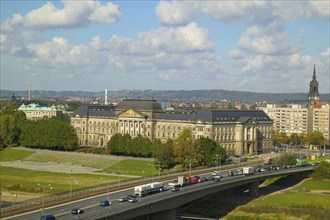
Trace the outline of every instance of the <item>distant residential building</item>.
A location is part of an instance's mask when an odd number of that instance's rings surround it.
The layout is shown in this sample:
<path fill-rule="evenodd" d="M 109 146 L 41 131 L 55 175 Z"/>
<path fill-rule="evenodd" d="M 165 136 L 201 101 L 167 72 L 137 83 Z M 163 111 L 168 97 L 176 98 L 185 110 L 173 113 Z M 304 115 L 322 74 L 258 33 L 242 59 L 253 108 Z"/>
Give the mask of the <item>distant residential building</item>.
<path fill-rule="evenodd" d="M 213 110 L 197 109 L 163 110 L 160 104 L 154 100 L 125 99 L 116 106 L 110 105 L 98 105 L 80 106 L 71 117 L 71 124 L 75 127 L 80 145 L 95 146 L 105 146 L 112 136 L 117 133 L 124 134 L 129 134 L 133 137 L 140 135 L 152 139 L 159 139 L 164 142 L 168 139 L 176 139 L 180 134 L 184 128 L 190 128 L 194 140 L 203 137 L 212 139 L 220 143 L 227 151 L 231 155 L 253 154 L 271 151 L 272 143 L 273 122 L 262 110 Z"/>
<path fill-rule="evenodd" d="M 289 135 L 296 133 L 297 134 L 308 134 L 313 132 L 318 131 L 322 133 L 325 139 L 328 144 L 330 143 L 329 137 L 330 119 L 329 103 L 324 103 L 320 102 L 318 90 L 318 83 L 316 79 L 315 65 L 314 68 L 312 79 L 310 83 L 310 87 L 308 96 L 309 104 L 306 106 L 296 104 L 292 105 L 288 105 L 288 107 L 279 107 L 273 104 L 270 104 L 265 107 L 259 108 L 262 110 L 271 118 L 274 120 L 274 126 L 273 128 L 275 132 L 283 132 Z"/>
<path fill-rule="evenodd" d="M 32 103 L 27 105 L 23 104 L 17 109 L 22 111 L 26 114 L 26 118 L 29 120 L 38 120 L 43 118 L 44 117 L 56 117 L 62 115 L 62 110 L 57 107 L 53 105 L 50 107 L 41 106 L 41 105 L 34 103 Z"/>

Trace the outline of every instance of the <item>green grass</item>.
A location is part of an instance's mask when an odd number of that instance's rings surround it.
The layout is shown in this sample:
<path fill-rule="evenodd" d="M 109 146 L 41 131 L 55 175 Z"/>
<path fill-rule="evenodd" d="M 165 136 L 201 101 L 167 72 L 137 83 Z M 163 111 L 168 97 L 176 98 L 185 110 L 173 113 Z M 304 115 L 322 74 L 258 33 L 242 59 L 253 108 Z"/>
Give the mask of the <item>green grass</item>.
<path fill-rule="evenodd" d="M 117 176 L 110 176 L 99 174 L 69 174 L 57 172 L 38 171 L 16 168 L 7 167 L 1 166 L 1 186 L 5 189 L 22 191 L 31 192 L 41 192 L 42 188 L 38 183 L 45 187 L 45 191 L 48 191 L 48 193 L 54 193 L 66 191 L 69 191 L 71 186 L 71 180 L 72 182 L 73 190 L 111 182 L 119 181 Z M 49 183 L 52 187 L 52 191 L 50 190 Z M 123 180 L 128 178 L 121 177 L 122 181 Z"/>
<path fill-rule="evenodd" d="M 36 152 L 22 150 L 18 149 L 16 149 L 8 147 L 9 148 L 6 148 L 0 152 L 1 156 L 0 155 L 0 160 L 1 162 L 10 161 L 21 160 L 29 156 L 34 154 Z"/>
<path fill-rule="evenodd" d="M 127 159 L 129 160 L 124 160 L 104 169 L 104 172 L 109 173 L 121 174 L 139 176 L 145 176 L 158 175 L 158 168 L 152 161 L 138 160 L 131 160 Z"/>
<path fill-rule="evenodd" d="M 311 206 L 309 205 L 324 207 L 324 208 L 328 208 L 330 199 L 329 195 L 320 194 L 308 193 L 284 192 L 286 193 L 277 194 L 261 198 L 253 202 L 254 205 L 260 205 L 267 206 L 280 207 L 284 208 L 290 206 Z"/>
<path fill-rule="evenodd" d="M 328 157 L 323 156 L 325 157 L 315 157 L 315 160 L 311 160 L 310 158 L 306 159 L 306 162 L 312 163 L 321 162 L 328 159 L 329 161 L 330 157 L 326 156 Z"/>
<path fill-rule="evenodd" d="M 308 179 L 301 184 L 300 184 L 292 189 L 297 190 L 329 190 L 330 192 L 330 180 L 325 179 L 323 180 Z"/>

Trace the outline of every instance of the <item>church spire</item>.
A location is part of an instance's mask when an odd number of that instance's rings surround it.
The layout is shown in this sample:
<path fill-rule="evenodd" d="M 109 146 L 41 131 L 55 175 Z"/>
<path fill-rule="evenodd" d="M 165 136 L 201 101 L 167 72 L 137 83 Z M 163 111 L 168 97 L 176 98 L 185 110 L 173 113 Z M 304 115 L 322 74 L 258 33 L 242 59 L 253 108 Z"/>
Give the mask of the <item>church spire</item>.
<path fill-rule="evenodd" d="M 319 102 L 319 98 L 318 85 L 318 81 L 316 79 L 316 68 L 314 63 L 314 68 L 312 80 L 310 82 L 310 88 L 308 97 L 309 99 L 310 105 L 314 105 L 315 103 Z"/>

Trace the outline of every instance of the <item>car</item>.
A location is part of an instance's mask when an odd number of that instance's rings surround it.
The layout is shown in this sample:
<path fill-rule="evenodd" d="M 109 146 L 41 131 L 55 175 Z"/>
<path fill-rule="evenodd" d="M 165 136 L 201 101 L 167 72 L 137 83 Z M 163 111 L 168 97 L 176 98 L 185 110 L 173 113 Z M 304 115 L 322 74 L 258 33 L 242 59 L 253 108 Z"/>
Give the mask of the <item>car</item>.
<path fill-rule="evenodd" d="M 135 195 L 130 194 L 130 195 L 127 196 L 128 200 L 132 198 L 135 199 L 138 197 Z"/>
<path fill-rule="evenodd" d="M 41 214 L 40 220 L 55 220 L 55 216 L 52 214 L 43 214 L 42 216 Z"/>
<path fill-rule="evenodd" d="M 128 201 L 128 200 L 127 196 L 122 196 L 124 197 L 119 197 L 118 200 L 120 202 L 124 202 Z"/>
<path fill-rule="evenodd" d="M 75 215 L 77 215 L 83 213 L 83 210 L 79 208 L 75 208 L 71 210 L 71 213 Z"/>
<path fill-rule="evenodd" d="M 180 188 L 176 187 L 174 187 L 170 190 L 173 192 L 177 192 L 180 191 Z"/>
<path fill-rule="evenodd" d="M 167 186 L 163 186 L 160 190 L 161 192 L 166 191 L 170 190 L 169 189 Z"/>
<path fill-rule="evenodd" d="M 128 199 L 129 204 L 130 203 L 134 203 L 138 201 L 136 198 L 132 197 Z"/>
<path fill-rule="evenodd" d="M 111 201 L 110 203 L 107 199 L 104 199 L 100 201 L 100 206 L 110 206 L 111 205 Z"/>

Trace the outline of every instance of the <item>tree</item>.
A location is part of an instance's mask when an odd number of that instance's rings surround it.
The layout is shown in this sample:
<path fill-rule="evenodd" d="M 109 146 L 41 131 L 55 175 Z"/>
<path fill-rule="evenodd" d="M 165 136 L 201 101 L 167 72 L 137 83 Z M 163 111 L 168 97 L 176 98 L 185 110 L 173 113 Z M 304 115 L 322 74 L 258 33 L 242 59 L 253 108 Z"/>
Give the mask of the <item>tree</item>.
<path fill-rule="evenodd" d="M 318 145 L 323 144 L 324 142 L 324 138 L 323 134 L 319 131 L 315 131 L 313 132 L 308 134 L 307 137 L 307 141 L 309 144 Z"/>
<path fill-rule="evenodd" d="M 184 167 L 195 167 L 199 165 L 203 162 L 203 152 L 200 144 L 199 141 L 195 141 L 193 140 L 191 130 L 187 128 L 184 128 L 182 132 L 180 134 L 177 139 L 174 140 L 173 147 L 173 154 L 175 158 L 175 161 L 180 164 Z"/>
<path fill-rule="evenodd" d="M 200 145 L 202 150 L 203 160 L 203 164 L 209 166 L 214 166 L 216 160 L 218 159 L 216 155 L 219 155 L 219 159 L 221 159 L 221 162 L 225 161 L 226 157 L 226 151 L 224 148 L 220 147 L 219 143 L 209 138 L 207 138 L 203 137 L 196 141 L 198 141 Z"/>
<path fill-rule="evenodd" d="M 290 135 L 289 141 L 291 144 L 297 146 L 295 145 L 300 145 L 301 143 L 301 137 L 296 133 L 294 133 Z"/>
<path fill-rule="evenodd" d="M 272 163 L 274 163 L 278 165 L 278 166 L 287 165 L 295 165 L 296 163 L 296 157 L 295 155 L 287 154 L 283 154 L 273 159 L 276 161 Z"/>
<path fill-rule="evenodd" d="M 162 143 L 159 139 L 155 139 L 153 142 L 153 156 L 156 161 L 156 163 L 159 162 L 161 166 L 161 168 L 165 168 L 169 169 L 175 166 L 175 159 L 173 153 L 173 140 L 171 139 L 166 139 L 168 140 L 164 143 Z"/>

